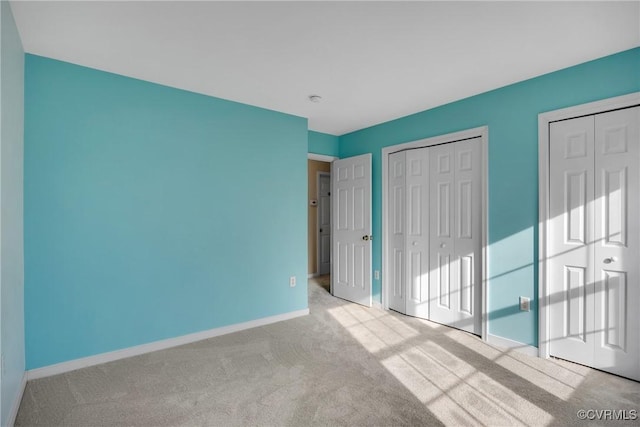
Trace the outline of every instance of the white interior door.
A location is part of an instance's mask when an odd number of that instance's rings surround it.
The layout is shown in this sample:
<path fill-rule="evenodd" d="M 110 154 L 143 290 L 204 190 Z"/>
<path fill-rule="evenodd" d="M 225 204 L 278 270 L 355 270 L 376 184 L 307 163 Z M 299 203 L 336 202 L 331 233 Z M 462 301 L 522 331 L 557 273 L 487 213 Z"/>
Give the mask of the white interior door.
<path fill-rule="evenodd" d="M 453 161 L 453 144 L 444 144 L 430 149 L 430 200 L 432 213 L 430 219 L 430 304 L 431 320 L 445 324 L 455 323 L 454 307 L 456 272 L 454 256 L 453 219 L 454 182 Z"/>
<path fill-rule="evenodd" d="M 482 140 L 478 137 L 443 144 L 413 149 L 389 154 L 388 183 L 389 205 L 387 209 L 388 220 L 388 254 L 389 308 L 406 314 L 431 320 L 477 334 L 481 334 L 482 324 L 482 189 Z"/>
<path fill-rule="evenodd" d="M 461 329 L 476 334 L 481 334 L 481 263 L 482 241 L 481 167 L 482 163 L 480 137 L 437 146 L 429 149 L 430 213 L 429 229 L 430 233 L 429 246 L 430 272 L 429 285 L 430 303 L 429 311 L 431 320 Z"/>
<path fill-rule="evenodd" d="M 550 208 L 548 264 L 550 275 L 550 345 L 552 355 L 587 365 L 594 366 L 593 310 L 593 248 L 592 244 L 593 234 L 594 167 L 594 125 L 593 116 L 574 119 L 550 124 Z"/>
<path fill-rule="evenodd" d="M 330 174 L 321 172 L 318 176 L 318 240 L 318 274 L 323 275 L 330 273 L 331 265 L 331 203 L 330 199 L 331 189 L 331 181 Z"/>
<path fill-rule="evenodd" d="M 429 155 L 430 149 L 425 148 L 406 151 L 406 235 L 405 249 L 406 257 L 406 314 L 429 319 L 429 202 Z"/>
<path fill-rule="evenodd" d="M 640 187 L 640 107 L 595 115 L 595 209 L 594 268 L 595 272 L 594 317 L 594 367 L 628 377 L 640 380 L 640 281 L 640 208 L 639 203 Z"/>
<path fill-rule="evenodd" d="M 454 147 L 455 159 L 454 167 L 455 173 L 454 229 L 455 233 L 454 252 L 458 270 L 457 273 L 458 299 L 456 307 L 457 311 L 457 324 L 459 328 L 478 335 L 481 335 L 481 321 L 482 303 L 481 299 L 482 269 L 482 154 L 480 137 L 474 139 L 456 142 Z"/>
<path fill-rule="evenodd" d="M 388 210 L 389 220 L 389 255 L 390 257 L 388 278 L 390 289 L 388 293 L 389 303 L 389 308 L 402 313 L 406 313 L 405 298 L 405 276 L 406 272 L 405 257 L 405 217 L 406 213 L 405 200 L 405 188 L 406 180 L 405 173 L 406 151 L 392 153 L 389 157 L 389 172 L 388 193 L 390 196 L 390 202 Z"/>
<path fill-rule="evenodd" d="M 550 205 L 548 256 L 550 304 L 550 354 L 559 357 L 635 379 L 640 379 L 640 265 L 640 230 L 639 226 L 640 164 L 640 106 L 613 112 L 550 123 Z"/>
<path fill-rule="evenodd" d="M 332 228 L 334 258 L 331 279 L 333 284 L 332 288 L 335 296 L 370 307 L 372 302 L 371 276 L 371 153 L 359 156 L 337 160 L 333 162 L 332 179 L 333 187 L 331 201 L 333 209 Z"/>
<path fill-rule="evenodd" d="M 401 313 L 428 319 L 429 299 L 428 277 L 429 259 L 428 255 L 429 237 L 429 221 L 428 200 L 429 196 L 428 155 L 428 147 L 390 154 L 389 159 L 389 184 L 388 193 L 390 197 L 389 218 L 390 230 L 389 234 L 390 244 L 389 250 L 391 258 L 389 277 L 390 281 L 389 308 Z"/>

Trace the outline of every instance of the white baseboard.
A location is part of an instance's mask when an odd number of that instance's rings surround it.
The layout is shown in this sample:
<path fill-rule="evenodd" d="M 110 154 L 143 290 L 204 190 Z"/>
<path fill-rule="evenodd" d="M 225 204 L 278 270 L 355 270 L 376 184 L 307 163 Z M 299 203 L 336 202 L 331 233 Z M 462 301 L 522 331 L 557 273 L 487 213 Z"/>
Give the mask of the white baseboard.
<path fill-rule="evenodd" d="M 151 352 L 161 350 L 231 333 L 266 325 L 307 315 L 309 314 L 309 308 L 304 309 L 236 324 L 221 327 L 149 343 L 114 351 L 95 355 L 30 370 L 26 372 L 27 379 L 31 380 L 51 376 L 87 367 L 105 363 Z"/>
<path fill-rule="evenodd" d="M 18 393 L 14 401 L 9 413 L 7 421 L 7 426 L 12 427 L 14 426 L 15 422 L 21 402 L 25 390 L 27 379 L 27 373 L 25 372 L 22 377 Z"/>
<path fill-rule="evenodd" d="M 493 345 L 505 348 L 512 349 L 521 353 L 536 357 L 538 357 L 539 352 L 537 347 L 535 347 L 516 341 L 506 338 L 490 334 L 487 334 L 487 342 Z"/>

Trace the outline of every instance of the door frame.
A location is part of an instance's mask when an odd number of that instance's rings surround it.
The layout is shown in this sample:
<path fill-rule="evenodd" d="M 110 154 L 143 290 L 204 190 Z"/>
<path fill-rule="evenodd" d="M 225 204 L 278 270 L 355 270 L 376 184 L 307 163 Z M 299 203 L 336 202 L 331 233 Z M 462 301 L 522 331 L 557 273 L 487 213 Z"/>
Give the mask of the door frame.
<path fill-rule="evenodd" d="M 321 255 L 320 248 L 321 250 L 320 227 L 320 180 L 321 176 L 327 176 L 329 180 L 330 189 L 329 198 L 331 193 L 331 172 L 318 171 L 316 174 L 316 200 L 318 200 L 316 220 L 316 245 L 317 257 L 316 261 L 317 269 L 316 273 L 320 276 L 320 265 Z M 332 261 L 332 248 L 330 244 L 330 258 Z M 332 220 L 332 214 L 330 209 L 329 217 L 330 215 L 330 223 Z M 331 264 L 330 266 L 330 273 L 331 271 Z M 330 260 L 330 265 L 332 262 Z"/>
<path fill-rule="evenodd" d="M 312 153 L 307 153 L 307 160 L 314 160 L 319 161 L 326 162 L 331 164 L 330 169 L 330 175 L 333 171 L 333 161 L 340 158 L 336 156 L 327 155 Z M 333 296 L 333 285 L 331 281 L 330 288 L 330 292 Z M 308 278 L 314 277 L 318 272 L 316 271 L 315 273 L 309 274 Z M 332 260 L 333 258 L 333 247 L 331 247 L 331 252 L 330 254 Z M 331 221 L 333 221 L 333 215 L 331 211 Z M 308 199 L 304 202 L 308 205 Z M 309 253 L 306 257 L 308 258 Z M 307 250 L 308 252 L 308 245 Z"/>
<path fill-rule="evenodd" d="M 339 157 L 327 155 L 312 153 L 308 153 L 307 158 L 309 160 L 313 160 L 331 163 L 335 160 L 339 160 Z"/>
<path fill-rule="evenodd" d="M 488 335 L 487 326 L 487 286 L 488 231 L 489 227 L 488 218 L 488 138 L 489 130 L 487 125 L 475 128 L 394 145 L 382 148 L 382 278 L 381 289 L 383 309 L 389 310 L 389 301 L 390 281 L 388 264 L 391 260 L 388 253 L 389 227 L 388 221 L 389 217 L 388 170 L 389 155 L 393 153 L 410 149 L 421 148 L 475 138 L 480 138 L 482 160 L 481 158 L 481 195 L 482 235 L 481 270 L 481 339 L 486 340 Z"/>
<path fill-rule="evenodd" d="M 538 266 L 538 356 L 547 359 L 550 355 L 550 347 L 549 342 L 550 328 L 549 290 L 547 285 L 549 281 L 549 273 L 547 265 L 548 244 L 550 240 L 548 223 L 549 219 L 549 186 L 550 182 L 549 153 L 549 129 L 550 123 L 584 116 L 597 114 L 618 109 L 631 107 L 640 104 L 640 92 L 606 99 L 542 113 L 538 115 L 538 125 L 539 163 L 538 167 L 539 183 Z"/>

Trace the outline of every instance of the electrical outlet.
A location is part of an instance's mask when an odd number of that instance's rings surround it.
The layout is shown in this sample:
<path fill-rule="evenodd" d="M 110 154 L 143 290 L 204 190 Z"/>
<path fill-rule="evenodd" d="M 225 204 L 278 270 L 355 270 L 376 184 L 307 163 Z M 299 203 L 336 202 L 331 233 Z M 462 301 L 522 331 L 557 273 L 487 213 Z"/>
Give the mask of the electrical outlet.
<path fill-rule="evenodd" d="M 530 311 L 530 298 L 521 296 L 519 299 L 519 304 L 521 312 L 522 311 Z"/>
<path fill-rule="evenodd" d="M 375 280 L 379 280 L 380 278 L 380 272 L 379 270 L 375 270 L 374 273 L 374 278 Z"/>
<path fill-rule="evenodd" d="M 295 276 L 291 276 L 289 282 L 290 287 L 295 287 L 296 285 L 296 278 Z"/>

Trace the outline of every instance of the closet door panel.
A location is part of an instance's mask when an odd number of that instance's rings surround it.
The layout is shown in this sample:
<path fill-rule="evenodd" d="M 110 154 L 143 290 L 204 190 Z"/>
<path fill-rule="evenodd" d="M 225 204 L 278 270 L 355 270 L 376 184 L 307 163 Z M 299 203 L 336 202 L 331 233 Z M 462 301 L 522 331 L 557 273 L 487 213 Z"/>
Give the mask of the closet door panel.
<path fill-rule="evenodd" d="M 595 256 L 594 331 L 595 354 L 593 367 L 640 380 L 640 246 L 640 107 L 636 107 L 595 115 L 595 226 L 594 247 Z"/>
<path fill-rule="evenodd" d="M 389 308 L 402 313 L 406 312 L 405 300 L 406 250 L 405 236 L 406 230 L 406 199 L 405 195 L 406 173 L 406 152 L 400 152 L 389 155 L 389 183 L 388 191 L 390 202 L 388 210 L 389 218 L 389 253 L 391 260 L 389 264 L 390 271 L 387 277 L 390 282 L 389 299 Z"/>
<path fill-rule="evenodd" d="M 429 150 L 424 148 L 406 151 L 406 196 L 407 200 L 406 209 L 407 213 L 406 228 L 406 259 L 407 265 L 406 314 L 425 318 L 429 316 L 429 229 Z"/>
<path fill-rule="evenodd" d="M 429 225 L 430 237 L 429 241 L 430 291 L 430 320 L 444 324 L 451 324 L 455 322 L 459 296 L 457 287 L 458 275 L 454 244 L 455 239 L 454 214 L 455 182 L 454 172 L 455 164 L 454 144 L 445 144 L 429 148 L 429 163 L 430 167 L 429 180 L 430 202 L 430 218 Z"/>
<path fill-rule="evenodd" d="M 482 250 L 481 177 L 481 152 L 480 137 L 454 143 L 455 170 L 454 175 L 455 196 L 454 201 L 454 258 L 457 271 L 457 278 L 458 300 L 455 309 L 457 313 L 456 327 L 473 333 L 480 334 L 481 328 L 481 290 L 481 272 L 480 263 Z"/>
<path fill-rule="evenodd" d="M 590 116 L 557 122 L 550 125 L 550 210 L 548 259 L 550 302 L 550 353 L 554 356 L 593 366 L 594 356 L 593 282 L 594 278 L 593 259 L 594 147 L 594 117 Z"/>

